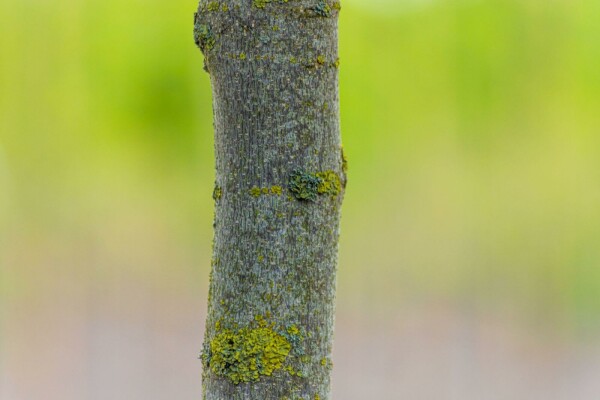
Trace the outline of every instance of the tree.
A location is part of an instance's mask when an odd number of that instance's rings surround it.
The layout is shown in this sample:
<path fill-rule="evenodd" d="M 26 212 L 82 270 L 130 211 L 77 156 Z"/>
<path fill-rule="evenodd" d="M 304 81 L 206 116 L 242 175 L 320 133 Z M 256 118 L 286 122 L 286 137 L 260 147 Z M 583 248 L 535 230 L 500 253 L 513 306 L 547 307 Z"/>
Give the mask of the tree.
<path fill-rule="evenodd" d="M 201 0 L 194 21 L 195 41 L 205 56 L 204 68 L 210 75 L 213 95 L 216 165 L 214 241 L 206 330 L 202 354 L 204 398 L 208 400 L 239 399 L 330 399 L 330 377 L 340 210 L 346 181 L 346 164 L 341 145 L 339 122 L 337 24 L 340 4 L 331 0 Z"/>

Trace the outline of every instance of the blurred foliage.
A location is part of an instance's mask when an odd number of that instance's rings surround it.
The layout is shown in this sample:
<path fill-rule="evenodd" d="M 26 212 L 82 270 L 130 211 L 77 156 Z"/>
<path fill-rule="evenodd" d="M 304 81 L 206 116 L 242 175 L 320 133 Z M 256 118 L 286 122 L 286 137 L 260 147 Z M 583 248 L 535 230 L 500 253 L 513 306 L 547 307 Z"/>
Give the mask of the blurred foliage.
<path fill-rule="evenodd" d="M 349 182 L 344 210 L 339 282 L 340 310 L 366 309 L 386 314 L 405 302 L 439 298 L 479 312 L 496 311 L 522 315 L 524 319 L 562 321 L 565 328 L 580 331 L 598 326 L 600 311 L 600 49 L 599 1 L 527 0 L 352 2 L 343 3 L 340 37 L 343 143 L 349 159 Z M 65 279 L 84 289 L 123 277 L 163 290 L 206 290 L 210 255 L 213 173 L 211 89 L 192 37 L 194 1 L 84 0 L 43 1 L 10 0 L 0 3 L 0 277 L 0 292 L 7 299 L 33 299 L 60 291 Z"/>

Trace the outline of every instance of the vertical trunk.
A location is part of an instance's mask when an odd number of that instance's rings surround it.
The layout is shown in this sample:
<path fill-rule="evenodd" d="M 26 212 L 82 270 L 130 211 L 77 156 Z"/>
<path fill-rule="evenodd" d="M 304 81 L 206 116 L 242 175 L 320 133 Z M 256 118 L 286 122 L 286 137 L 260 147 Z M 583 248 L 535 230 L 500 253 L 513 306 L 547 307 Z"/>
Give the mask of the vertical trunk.
<path fill-rule="evenodd" d="M 204 397 L 208 400 L 239 399 L 300 399 L 309 400 L 329 399 L 339 217 L 346 178 L 339 129 L 337 30 L 338 2 L 315 0 L 239 0 L 211 1 L 201 0 L 195 19 L 195 40 L 205 55 L 205 68 L 211 75 L 213 98 L 216 162 L 215 212 L 215 231 L 207 323 L 202 357 Z"/>

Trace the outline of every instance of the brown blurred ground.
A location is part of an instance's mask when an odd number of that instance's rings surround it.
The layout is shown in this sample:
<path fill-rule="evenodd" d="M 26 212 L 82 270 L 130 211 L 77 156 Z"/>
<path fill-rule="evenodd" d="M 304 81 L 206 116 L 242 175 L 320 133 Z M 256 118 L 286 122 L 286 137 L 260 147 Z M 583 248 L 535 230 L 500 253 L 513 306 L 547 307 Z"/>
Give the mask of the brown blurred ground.
<path fill-rule="evenodd" d="M 337 320 L 334 359 L 334 397 L 340 399 L 487 399 L 595 399 L 600 391 L 600 352 L 597 346 L 583 343 L 572 344 L 551 333 L 542 341 L 537 335 L 524 331 L 500 316 L 474 317 L 442 304 L 399 308 L 387 321 L 377 317 L 348 315 L 351 310 L 342 310 Z M 4 319 L 4 346 L 1 373 L 0 397 L 4 400 L 131 399 L 199 399 L 201 391 L 201 363 L 195 357 L 200 349 L 204 304 L 193 295 L 173 295 L 167 300 L 158 297 L 152 290 L 136 287 L 134 281 L 125 286 L 112 288 L 102 295 L 102 305 L 83 295 L 70 296 L 58 295 L 42 304 L 28 306 L 27 312 L 16 305 Z"/>

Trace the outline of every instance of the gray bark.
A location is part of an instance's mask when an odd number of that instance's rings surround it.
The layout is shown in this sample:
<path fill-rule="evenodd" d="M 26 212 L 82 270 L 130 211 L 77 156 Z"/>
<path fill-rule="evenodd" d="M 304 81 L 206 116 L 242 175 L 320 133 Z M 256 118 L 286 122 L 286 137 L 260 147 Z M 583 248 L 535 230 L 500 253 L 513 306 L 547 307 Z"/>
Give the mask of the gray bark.
<path fill-rule="evenodd" d="M 210 73 L 213 99 L 216 163 L 214 242 L 207 321 L 203 351 L 203 397 L 208 400 L 239 399 L 285 399 L 324 400 L 330 398 L 330 381 L 340 209 L 346 181 L 345 165 L 340 136 L 338 86 L 337 19 L 340 7 L 338 2 L 314 0 L 241 0 L 211 1 L 201 0 L 194 22 L 195 41 L 205 55 L 205 69 Z"/>

